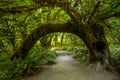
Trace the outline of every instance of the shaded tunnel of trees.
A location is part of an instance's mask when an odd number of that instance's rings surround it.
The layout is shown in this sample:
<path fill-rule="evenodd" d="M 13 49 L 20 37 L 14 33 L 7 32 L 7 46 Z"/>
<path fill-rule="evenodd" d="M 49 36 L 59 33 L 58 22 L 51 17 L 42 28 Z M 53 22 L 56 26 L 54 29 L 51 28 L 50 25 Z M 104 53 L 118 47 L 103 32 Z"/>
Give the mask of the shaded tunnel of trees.
<path fill-rule="evenodd" d="M 0 26 L 1 31 L 0 34 L 3 35 L 10 35 L 10 38 L 8 38 L 9 42 L 12 44 L 14 53 L 12 53 L 11 60 L 15 60 L 13 59 L 16 58 L 24 59 L 27 55 L 30 50 L 39 39 L 48 34 L 56 32 L 65 32 L 74 34 L 78 36 L 84 43 L 88 49 L 89 51 L 89 61 L 90 63 L 94 63 L 98 61 L 102 64 L 109 65 L 110 57 L 109 45 L 106 39 L 106 33 L 108 29 L 112 31 L 111 25 L 114 24 L 114 20 L 116 20 L 118 24 L 119 23 L 120 13 L 120 0 L 23 0 L 23 3 L 21 0 L 17 0 L 16 2 L 13 0 L 9 1 L 5 1 L 1 0 L 0 3 L 1 3 L 0 8 L 0 21 L 1 19 Z M 16 38 L 16 35 L 20 35 L 20 36 L 23 41 L 19 42 L 21 44 L 16 46 L 19 47 L 16 49 L 15 41 L 18 36 Z M 3 44 L 1 39 L 0 45 L 4 45 Z M 7 28 L 3 28 L 2 26 L 7 26 Z M 119 36 L 118 39 L 120 39 Z"/>
<path fill-rule="evenodd" d="M 43 6 L 49 5 L 49 7 L 53 7 L 51 4 L 55 5 L 55 7 L 59 7 L 65 11 L 69 16 L 71 19 L 69 21 L 62 23 L 58 23 L 52 24 L 54 23 L 44 24 L 40 25 L 39 27 L 32 31 L 28 37 L 24 40 L 22 44 L 19 48 L 19 49 L 15 51 L 11 58 L 12 60 L 14 57 L 23 58 L 27 55 L 28 52 L 32 47 L 38 39 L 47 34 L 55 32 L 66 32 L 75 34 L 81 38 L 89 50 L 90 56 L 90 62 L 100 61 L 102 63 L 109 63 L 109 57 L 110 59 L 109 53 L 108 44 L 105 38 L 105 35 L 104 26 L 101 25 L 105 20 L 114 16 L 114 17 L 118 17 L 119 12 L 117 12 L 111 13 L 111 10 L 117 8 L 119 5 L 120 4 L 119 1 L 116 1 L 110 4 L 114 6 L 113 7 L 108 9 L 109 8 L 105 9 L 107 11 L 102 12 L 101 6 L 103 6 L 103 2 L 101 1 L 95 1 L 95 4 L 92 11 L 89 15 L 87 19 L 86 17 L 84 16 L 89 14 L 88 13 L 84 14 L 80 13 L 78 8 L 78 10 L 77 10 L 73 8 L 77 3 L 73 6 L 72 6 L 65 1 L 60 1 L 53 3 L 54 1 L 49 2 L 46 1 L 41 3 L 41 5 L 37 3 L 38 2 L 34 1 L 37 6 L 36 8 L 31 8 L 25 9 L 25 13 L 26 11 L 34 9 L 34 10 L 37 9 L 41 8 Z M 17 8 L 13 10 L 11 9 L 7 10 L 3 9 L 0 9 L 4 12 L 8 12 L 10 13 L 24 11 L 24 10 L 17 10 Z M 101 13 L 97 13 L 100 11 L 101 9 Z M 39 7 L 38 7 L 39 5 L 41 6 Z M 21 9 L 21 7 L 19 8 Z"/>
<path fill-rule="evenodd" d="M 24 57 L 28 55 L 27 54 L 31 48 L 32 48 L 36 41 L 37 41 L 42 37 L 47 34 L 54 32 L 65 32 L 72 33 L 77 35 L 81 38 L 85 38 L 89 41 L 90 41 L 89 37 L 86 36 L 89 35 L 87 36 L 91 35 L 88 33 L 82 32 L 84 31 L 81 29 L 79 29 L 83 31 L 80 32 L 77 28 L 76 30 L 76 27 L 73 27 L 76 25 L 74 25 L 69 22 L 68 22 L 64 24 L 53 24 L 49 25 L 51 24 L 46 24 L 42 25 L 36 29 L 27 37 L 18 51 L 17 51 L 12 55 L 11 59 L 13 59 L 15 57 L 22 58 L 26 58 Z M 101 60 L 103 58 L 101 57 L 105 55 L 104 49 L 106 48 L 107 43 L 100 38 L 100 40 L 96 40 L 95 42 L 94 38 L 90 43 L 91 43 L 91 46 L 94 52 L 94 50 L 94 49 L 100 52 L 101 53 L 102 53 L 101 55 L 96 53 L 94 54 L 93 53 L 92 51 L 91 54 L 92 52 L 91 56 L 93 57 L 93 55 L 95 55 L 97 58 L 98 56 L 98 59 L 96 58 L 96 60 Z M 89 47 L 88 42 L 86 46 L 88 45 L 88 49 Z M 94 62 L 95 60 L 95 59 L 93 60 Z M 90 58 L 92 59 L 94 58 Z"/>

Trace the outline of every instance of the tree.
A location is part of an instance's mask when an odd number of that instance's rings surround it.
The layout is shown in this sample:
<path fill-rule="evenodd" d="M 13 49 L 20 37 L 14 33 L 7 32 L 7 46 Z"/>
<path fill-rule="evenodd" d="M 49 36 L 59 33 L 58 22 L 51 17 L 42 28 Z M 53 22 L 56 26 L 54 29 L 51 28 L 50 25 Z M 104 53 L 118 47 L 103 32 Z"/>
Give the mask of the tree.
<path fill-rule="evenodd" d="M 49 34 L 50 35 L 47 35 L 41 38 L 40 41 L 41 45 L 39 46 L 44 47 L 50 47 L 51 45 L 52 38 L 53 36 Z"/>
<path fill-rule="evenodd" d="M 72 33 L 80 37 L 83 41 L 89 50 L 90 60 L 90 62 L 94 62 L 99 61 L 102 63 L 108 64 L 109 62 L 110 55 L 109 52 L 108 44 L 105 38 L 105 34 L 104 27 L 108 25 L 104 24 L 106 23 L 106 20 L 111 18 L 112 17 L 119 17 L 120 15 L 120 8 L 119 10 L 120 5 L 120 1 L 118 0 L 78 0 L 43 0 L 26 0 L 26 4 L 24 3 L 24 4 L 20 6 L 16 6 L 8 5 L 11 7 L 0 7 L 1 12 L 4 13 L 17 14 L 15 13 L 23 14 L 34 11 L 41 10 L 44 8 L 50 8 L 52 9 L 61 8 L 57 10 L 56 15 L 62 10 L 68 15 L 69 15 L 70 19 L 67 22 L 65 21 L 61 23 L 60 22 L 54 23 L 48 23 L 40 24 L 40 26 L 33 30 L 23 42 L 19 49 L 15 51 L 11 58 L 12 60 L 14 57 L 23 58 L 24 58 L 37 40 L 47 34 L 55 32 L 65 32 Z M 7 6 L 4 1 L 1 4 Z M 18 0 L 19 2 L 20 4 L 20 1 Z M 57 18 L 57 16 L 54 17 Z M 14 0 L 13 2 L 15 3 Z M 29 4 L 27 4 L 28 3 L 29 1 Z M 5 14 L 0 14 L 3 15 Z"/>
<path fill-rule="evenodd" d="M 62 47 L 63 43 L 63 42 L 65 34 L 64 31 L 61 36 L 61 42 L 60 43 Z"/>

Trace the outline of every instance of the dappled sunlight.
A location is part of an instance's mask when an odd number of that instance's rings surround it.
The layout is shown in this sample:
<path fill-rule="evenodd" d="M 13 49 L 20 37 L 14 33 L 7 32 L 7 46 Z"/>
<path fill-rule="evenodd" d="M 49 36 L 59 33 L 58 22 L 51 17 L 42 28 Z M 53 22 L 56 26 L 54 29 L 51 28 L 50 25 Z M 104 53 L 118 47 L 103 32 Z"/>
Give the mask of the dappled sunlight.
<path fill-rule="evenodd" d="M 54 51 L 55 49 L 56 51 L 56 47 L 51 47 L 50 50 Z"/>

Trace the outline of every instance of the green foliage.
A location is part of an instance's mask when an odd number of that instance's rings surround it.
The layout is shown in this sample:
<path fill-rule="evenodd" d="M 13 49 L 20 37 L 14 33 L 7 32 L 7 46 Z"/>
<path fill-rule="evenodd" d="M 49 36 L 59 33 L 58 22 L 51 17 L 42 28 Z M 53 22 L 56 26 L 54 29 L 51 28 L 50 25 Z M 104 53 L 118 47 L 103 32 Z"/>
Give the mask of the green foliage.
<path fill-rule="evenodd" d="M 110 48 L 111 58 L 110 63 L 113 67 L 114 65 L 114 69 L 115 68 L 117 73 L 120 74 L 120 45 L 111 45 Z"/>
<path fill-rule="evenodd" d="M 113 45 L 111 46 L 110 47 L 110 51 L 112 59 L 113 58 L 119 59 L 120 57 L 120 46 L 118 45 Z"/>
<path fill-rule="evenodd" d="M 9 54 L 5 53 L 6 52 L 12 52 L 19 47 L 26 37 L 29 34 L 43 23 L 64 23 L 69 20 L 72 24 L 72 19 L 70 17 L 67 13 L 72 10 L 66 9 L 63 8 L 68 6 L 64 5 L 60 8 L 55 6 L 54 8 L 48 7 L 52 5 L 44 6 L 42 5 L 43 1 L 47 1 L 49 2 L 51 0 L 0 0 L 0 79 L 3 80 L 11 79 L 14 80 L 19 80 L 19 77 L 24 76 L 26 76 L 24 74 L 30 73 L 34 70 L 35 66 L 40 66 L 44 64 L 49 64 L 54 63 L 54 58 L 55 60 L 56 55 L 55 53 L 45 49 L 32 49 L 29 53 L 29 54 L 24 60 L 20 60 L 16 59 L 13 62 L 9 61 Z M 94 11 L 97 0 L 81 0 L 79 3 L 79 0 L 68 0 L 70 4 L 74 5 L 74 3 L 79 4 L 75 7 L 71 6 L 73 9 L 72 13 L 74 17 L 79 19 L 80 18 L 76 15 L 75 15 L 73 11 L 77 8 L 78 13 L 81 15 L 83 20 L 81 21 L 82 25 L 87 25 L 86 28 L 87 29 L 88 24 L 90 16 L 94 14 L 93 18 L 93 22 L 94 22 L 94 18 L 99 21 L 99 16 L 107 12 L 109 13 L 104 16 L 118 12 L 120 12 L 120 5 L 115 8 L 112 8 L 115 6 L 120 3 L 120 1 L 118 0 L 98 0 L 102 2 L 99 9 L 95 11 Z M 73 47 L 76 46 L 84 46 L 84 44 L 79 38 L 74 35 L 66 34 L 64 39 L 63 42 L 62 47 L 60 46 L 55 49 L 73 51 L 73 55 L 76 57 L 81 58 L 79 59 L 83 62 L 87 60 L 87 57 L 85 53 L 87 53 L 87 52 L 86 48 L 82 47 Z M 111 43 L 117 40 L 120 45 L 120 21 L 119 17 L 114 17 L 114 19 L 111 15 L 112 18 L 107 19 L 106 21 L 102 20 L 101 22 L 96 22 L 101 24 L 101 26 L 105 25 L 109 27 L 109 26 L 112 27 L 112 31 L 109 31 L 107 35 L 112 39 Z M 112 47 L 110 47 L 111 56 L 114 57 L 119 57 L 120 53 L 120 47 L 116 46 Z M 49 44 L 45 42 L 47 41 L 48 41 L 50 36 L 45 40 L 44 38 L 44 43 Z M 60 43 L 60 36 L 59 34 L 58 43 L 59 45 Z M 53 40 L 54 36 L 52 36 Z M 54 42 L 55 43 L 56 39 Z"/>
<path fill-rule="evenodd" d="M 88 52 L 86 48 L 84 47 L 75 47 L 73 50 L 73 55 L 76 59 L 77 58 L 82 62 L 84 62 L 88 60 Z"/>
<path fill-rule="evenodd" d="M 113 30 L 108 32 L 108 37 L 109 35 L 112 39 L 111 44 L 113 41 L 113 45 L 116 41 L 117 45 L 119 43 L 120 45 L 120 32 L 119 34 L 120 30 L 120 27 L 119 29 L 120 25 L 120 19 L 118 18 L 111 18 L 111 20 L 108 20 L 108 24 L 112 27 L 110 28 Z"/>
<path fill-rule="evenodd" d="M 68 51 L 72 51 L 73 50 L 75 46 L 69 46 L 65 49 Z"/>
<path fill-rule="evenodd" d="M 32 58 L 33 63 L 41 65 L 44 64 L 50 64 L 54 63 L 54 59 L 56 58 L 57 54 L 54 52 L 43 48 L 41 49 L 35 49 L 31 50 L 27 58 L 27 59 L 31 60 Z"/>
<path fill-rule="evenodd" d="M 21 77 L 24 77 L 30 74 L 33 74 L 37 71 L 35 70 L 39 71 L 36 69 L 39 69 L 41 65 L 47 64 L 51 64 L 55 63 L 54 60 L 56 57 L 57 56 L 55 52 L 45 49 L 32 49 L 29 53 L 29 54 L 24 60 L 16 59 L 12 60 L 14 61 L 10 61 L 9 58 L 8 54 L 1 54 L 0 63 L 0 80 L 22 80 Z"/>
<path fill-rule="evenodd" d="M 58 47 L 53 47 L 50 49 L 55 48 L 52 50 L 64 50 L 69 51 L 73 51 L 73 50 L 75 46 L 56 46 Z"/>

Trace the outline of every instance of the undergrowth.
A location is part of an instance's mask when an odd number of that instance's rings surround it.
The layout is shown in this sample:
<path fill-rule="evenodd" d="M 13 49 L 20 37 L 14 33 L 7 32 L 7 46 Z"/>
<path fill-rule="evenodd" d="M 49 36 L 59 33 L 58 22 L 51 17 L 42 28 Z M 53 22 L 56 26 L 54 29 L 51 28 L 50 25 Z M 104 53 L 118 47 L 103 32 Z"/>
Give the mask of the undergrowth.
<path fill-rule="evenodd" d="M 75 46 L 58 46 L 56 47 L 52 47 L 53 50 L 61 50 L 72 51 L 73 50 Z"/>
<path fill-rule="evenodd" d="M 111 60 L 110 58 L 110 63 L 113 67 L 115 71 L 119 74 L 120 74 L 120 46 L 118 45 L 114 46 L 116 45 L 113 45 L 109 47 L 110 51 L 110 56 Z M 74 47 L 73 52 L 73 56 L 79 60 L 79 61 L 84 62 L 88 61 L 88 54 L 86 53 L 88 53 L 86 48 L 84 47 Z"/>
<path fill-rule="evenodd" d="M 47 49 L 41 48 L 43 49 L 32 49 L 29 53 L 27 57 L 23 60 L 17 59 L 12 60 L 14 61 L 10 61 L 10 56 L 6 53 L 1 53 L 0 56 L 1 56 L 0 59 L 0 80 L 23 80 L 22 78 L 31 74 L 37 73 L 35 72 L 41 69 L 40 67 L 45 64 L 53 64 L 54 62 L 54 60 L 56 57 L 57 56 L 56 53 Z"/>
<path fill-rule="evenodd" d="M 82 62 L 84 62 L 88 61 L 88 49 L 87 51 L 86 47 L 74 47 L 73 52 L 73 57 L 78 59 Z"/>
<path fill-rule="evenodd" d="M 120 74 L 120 46 L 118 45 L 116 45 L 112 46 L 114 45 L 110 46 L 110 50 L 111 56 L 110 63 L 115 69 L 118 74 Z"/>

